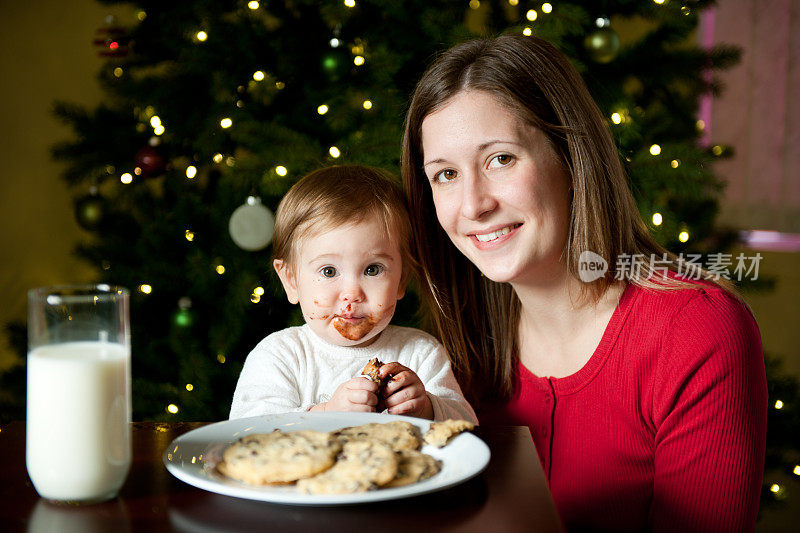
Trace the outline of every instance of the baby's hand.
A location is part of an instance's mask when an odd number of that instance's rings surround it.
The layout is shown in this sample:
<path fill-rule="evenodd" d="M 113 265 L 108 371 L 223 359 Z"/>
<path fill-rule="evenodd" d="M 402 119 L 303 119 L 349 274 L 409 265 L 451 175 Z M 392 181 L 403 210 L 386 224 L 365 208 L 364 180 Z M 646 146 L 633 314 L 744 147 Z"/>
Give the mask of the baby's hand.
<path fill-rule="evenodd" d="M 329 400 L 324 405 L 324 411 L 375 412 L 375 408 L 378 403 L 378 385 L 375 383 L 363 377 L 356 377 L 340 385 Z"/>
<path fill-rule="evenodd" d="M 386 383 L 384 391 L 385 404 L 390 414 L 407 415 L 429 419 L 433 419 L 433 409 L 430 399 L 427 395 L 423 384 L 415 372 L 396 362 L 392 362 L 382 366 L 379 371 L 381 378 L 392 376 Z"/>

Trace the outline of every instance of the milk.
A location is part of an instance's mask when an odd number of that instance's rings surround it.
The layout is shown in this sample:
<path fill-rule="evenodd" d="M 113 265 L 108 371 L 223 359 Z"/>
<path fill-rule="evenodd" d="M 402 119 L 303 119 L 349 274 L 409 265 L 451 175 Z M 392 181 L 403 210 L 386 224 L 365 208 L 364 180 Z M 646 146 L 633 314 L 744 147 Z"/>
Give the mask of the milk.
<path fill-rule="evenodd" d="M 99 501 L 115 495 L 124 481 L 130 466 L 130 349 L 120 344 L 87 341 L 47 345 L 35 348 L 28 354 L 26 462 L 29 475 L 38 493 L 45 499 L 76 501 Z"/>

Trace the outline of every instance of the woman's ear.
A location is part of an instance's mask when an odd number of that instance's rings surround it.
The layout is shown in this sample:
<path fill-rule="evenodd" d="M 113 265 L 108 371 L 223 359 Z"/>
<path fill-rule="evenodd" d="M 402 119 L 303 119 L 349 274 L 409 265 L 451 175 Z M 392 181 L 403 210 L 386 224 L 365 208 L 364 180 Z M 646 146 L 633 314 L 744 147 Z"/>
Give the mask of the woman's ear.
<path fill-rule="evenodd" d="M 273 262 L 273 266 L 281 281 L 289 302 L 293 304 L 298 304 L 299 300 L 295 276 L 289 265 L 280 259 L 275 259 Z"/>

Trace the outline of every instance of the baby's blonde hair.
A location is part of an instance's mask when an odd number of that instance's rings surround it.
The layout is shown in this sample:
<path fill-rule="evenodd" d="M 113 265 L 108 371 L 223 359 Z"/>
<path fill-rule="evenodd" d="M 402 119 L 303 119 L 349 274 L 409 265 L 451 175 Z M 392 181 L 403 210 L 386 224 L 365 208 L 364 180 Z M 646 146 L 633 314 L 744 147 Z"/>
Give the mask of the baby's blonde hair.
<path fill-rule="evenodd" d="M 359 223 L 373 217 L 382 222 L 386 236 L 396 236 L 403 265 L 402 285 L 408 281 L 414 263 L 410 253 L 411 224 L 406 199 L 397 179 L 390 173 L 382 169 L 358 165 L 343 165 L 323 168 L 312 172 L 301 179 L 288 191 L 278 206 L 273 238 L 273 259 L 281 260 L 292 268 L 296 265 L 298 245 L 303 238 L 341 225 Z"/>

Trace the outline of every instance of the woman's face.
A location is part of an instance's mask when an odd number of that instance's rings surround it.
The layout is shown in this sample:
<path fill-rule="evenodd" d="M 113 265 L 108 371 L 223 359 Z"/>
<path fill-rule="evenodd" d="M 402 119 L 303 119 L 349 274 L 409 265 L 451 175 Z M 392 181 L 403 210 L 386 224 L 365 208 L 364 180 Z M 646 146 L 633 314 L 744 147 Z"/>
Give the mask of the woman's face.
<path fill-rule="evenodd" d="M 421 129 L 424 169 L 429 181 L 439 222 L 455 246 L 491 280 L 498 282 L 537 284 L 562 278 L 567 267 L 561 257 L 568 235 L 571 194 L 569 177 L 542 131 L 522 122 L 488 93 L 481 91 L 465 91 L 459 93 L 423 120 Z"/>

